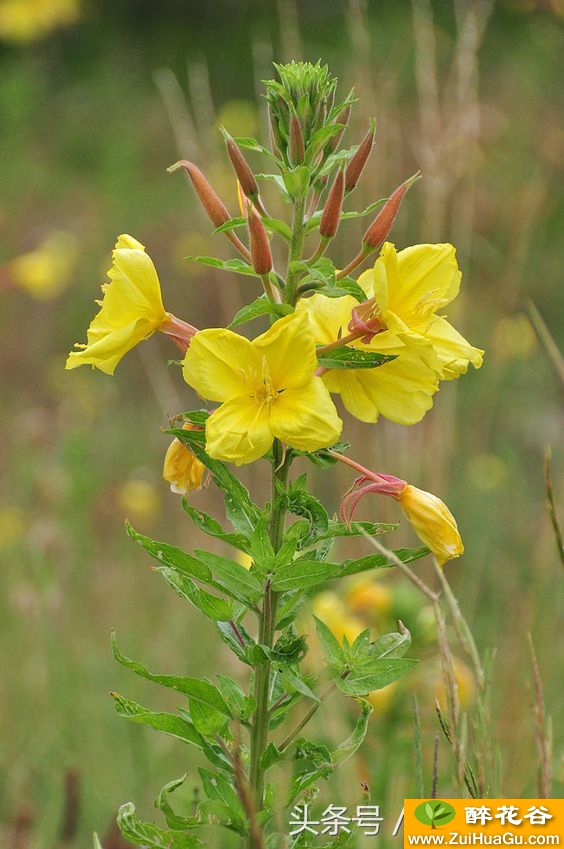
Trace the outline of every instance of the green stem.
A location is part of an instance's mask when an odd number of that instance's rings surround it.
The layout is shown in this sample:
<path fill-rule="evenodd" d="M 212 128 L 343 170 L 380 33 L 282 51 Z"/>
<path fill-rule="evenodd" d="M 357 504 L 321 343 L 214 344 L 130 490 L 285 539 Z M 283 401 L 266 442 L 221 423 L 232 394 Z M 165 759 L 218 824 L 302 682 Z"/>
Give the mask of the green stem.
<path fill-rule="evenodd" d="M 294 305 L 296 300 L 296 290 L 299 279 L 299 272 L 291 271 L 290 267 L 292 262 L 301 260 L 305 233 L 304 228 L 304 219 L 305 197 L 295 198 L 292 225 L 292 235 L 288 260 L 288 270 L 285 297 L 285 302 Z"/>
<path fill-rule="evenodd" d="M 249 781 L 256 810 L 262 810 L 264 793 L 264 770 L 261 762 L 268 743 L 269 703 L 271 684 L 271 662 L 267 660 L 261 663 L 256 670 L 255 675 L 254 695 L 256 706 L 251 732 L 250 766 Z M 281 443 L 277 439 L 274 444 L 274 455 L 272 481 L 272 513 L 270 525 L 270 537 L 274 550 L 278 551 L 282 543 L 284 527 L 285 510 L 284 506 L 275 506 L 280 483 L 285 489 L 291 460 L 284 457 Z M 279 594 L 272 590 L 271 582 L 268 577 L 265 583 L 259 629 L 259 643 L 271 648 L 274 642 L 276 627 L 276 616 Z"/>

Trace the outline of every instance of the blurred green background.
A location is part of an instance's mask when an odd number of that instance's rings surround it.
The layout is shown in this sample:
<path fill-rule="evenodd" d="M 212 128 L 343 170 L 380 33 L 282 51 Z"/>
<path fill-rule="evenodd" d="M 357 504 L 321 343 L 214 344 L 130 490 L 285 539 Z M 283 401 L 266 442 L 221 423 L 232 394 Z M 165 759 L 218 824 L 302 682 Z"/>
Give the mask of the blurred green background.
<path fill-rule="evenodd" d="M 458 518 L 467 553 L 447 571 L 482 652 L 496 651 L 492 669 L 492 734 L 500 753 L 501 790 L 508 796 L 535 796 L 537 771 L 527 634 L 531 630 L 554 734 L 554 795 L 562 795 L 562 568 L 545 505 L 543 454 L 552 443 L 556 496 L 562 495 L 562 398 L 558 375 L 527 318 L 531 298 L 555 340 L 562 336 L 562 194 L 558 192 L 558 166 L 564 140 L 559 79 L 564 48 L 562 0 L 416 0 L 412 3 L 393 0 L 162 0 L 0 0 L 0 351 L 1 358 L 0 609 L 0 839 L 15 849 L 89 846 L 95 828 L 110 849 L 121 845 L 110 829 L 118 804 L 134 798 L 149 819 L 152 799 L 165 781 L 195 769 L 179 743 L 118 719 L 107 691 L 117 689 L 154 707 L 167 705 L 166 696 L 133 679 L 112 661 L 108 632 L 115 626 L 124 651 L 157 671 L 196 674 L 233 665 L 208 628 L 152 574 L 146 558 L 122 533 L 125 515 L 141 531 L 189 548 L 202 542 L 160 476 L 168 417 L 195 405 L 195 397 L 165 360 L 176 352 L 155 338 L 126 357 L 113 378 L 86 369 L 64 372 L 65 355 L 85 334 L 117 234 L 127 232 L 141 240 L 158 267 L 167 309 L 200 327 L 227 323 L 241 304 L 255 296 L 254 284 L 189 264 L 181 258 L 190 253 L 230 255 L 220 236 L 214 237 L 185 180 L 164 170 L 181 156 L 198 162 L 235 214 L 237 196 L 217 129 L 221 122 L 234 134 L 265 136 L 261 80 L 271 76 L 271 60 L 323 59 L 340 78 L 342 94 L 354 84 L 359 98 L 346 142 L 358 142 L 371 114 L 378 118 L 377 145 L 354 202 L 356 208 L 387 194 L 419 167 L 425 178 L 407 198 L 392 237 L 399 247 L 422 241 L 453 241 L 464 273 L 463 294 L 453 316 L 468 338 L 487 352 L 483 368 L 443 387 L 427 419 L 409 430 L 391 425 L 361 426 L 346 416 L 344 433 L 358 459 L 442 495 Z M 330 786 L 331 801 L 357 804 L 361 777 L 371 783 L 373 799 L 396 811 L 404 795 L 414 795 L 411 691 L 420 698 L 427 769 L 437 725 L 432 705 L 439 686 L 429 615 L 414 589 L 392 573 L 377 581 L 385 601 L 355 613 L 379 631 L 401 617 L 416 634 L 415 655 L 425 658 L 412 682 L 381 700 L 361 759 Z M 330 489 L 321 472 L 314 483 L 332 511 L 351 480 L 340 468 Z M 333 256 L 342 263 L 356 251 L 361 224 L 343 226 Z M 335 700 L 316 732 L 330 734 L 349 722 L 347 706 Z M 449 751 L 441 742 L 439 791 L 451 790 Z M 243 474 L 258 498 L 268 498 L 261 466 Z M 220 499 L 210 489 L 193 497 L 199 506 L 219 516 Z M 375 501 L 362 509 L 378 521 L 398 518 Z M 392 544 L 415 544 L 408 530 L 401 528 Z M 474 682 L 461 664 L 471 712 Z"/>

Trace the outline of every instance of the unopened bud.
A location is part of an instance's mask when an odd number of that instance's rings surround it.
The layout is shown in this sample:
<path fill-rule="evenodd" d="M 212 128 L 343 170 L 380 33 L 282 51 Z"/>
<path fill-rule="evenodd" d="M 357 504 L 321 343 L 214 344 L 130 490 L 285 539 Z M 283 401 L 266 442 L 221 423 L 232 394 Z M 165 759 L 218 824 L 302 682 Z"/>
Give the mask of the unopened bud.
<path fill-rule="evenodd" d="M 204 175 L 197 166 L 187 160 L 182 160 L 166 169 L 171 173 L 181 168 L 184 168 L 202 204 L 215 227 L 219 227 L 231 218 L 229 212 Z"/>
<path fill-rule="evenodd" d="M 295 166 L 303 163 L 305 155 L 305 149 L 303 133 L 301 125 L 297 115 L 293 112 L 290 121 L 290 128 L 289 151 L 291 164 Z"/>
<path fill-rule="evenodd" d="M 319 230 L 321 236 L 327 238 L 333 238 L 337 231 L 340 221 L 341 212 L 344 195 L 345 180 L 344 171 L 340 169 L 335 178 L 332 186 L 328 195 L 321 219 Z"/>
<path fill-rule="evenodd" d="M 268 121 L 269 137 L 271 149 L 274 155 L 280 159 L 281 157 L 280 145 L 281 141 L 279 132 L 272 114 L 272 109 L 269 103 L 268 112 Z"/>
<path fill-rule="evenodd" d="M 349 163 L 346 170 L 345 181 L 345 190 L 348 194 L 355 188 L 370 155 L 374 141 L 375 133 L 375 122 L 372 121 L 369 129 Z"/>
<path fill-rule="evenodd" d="M 272 269 L 273 261 L 268 236 L 265 228 L 251 203 L 247 203 L 247 218 L 250 240 L 251 263 L 256 273 L 262 276 L 267 275 Z"/>
<path fill-rule="evenodd" d="M 385 203 L 372 223 L 367 230 L 363 238 L 363 245 L 375 251 L 386 239 L 390 232 L 404 196 L 412 184 L 419 179 L 421 174 L 417 173 L 406 181 L 395 190 Z"/>
<path fill-rule="evenodd" d="M 224 128 L 221 128 L 225 141 L 227 152 L 239 182 L 245 195 L 253 199 L 257 197 L 259 192 L 259 188 L 255 177 L 240 149 L 234 140 Z"/>

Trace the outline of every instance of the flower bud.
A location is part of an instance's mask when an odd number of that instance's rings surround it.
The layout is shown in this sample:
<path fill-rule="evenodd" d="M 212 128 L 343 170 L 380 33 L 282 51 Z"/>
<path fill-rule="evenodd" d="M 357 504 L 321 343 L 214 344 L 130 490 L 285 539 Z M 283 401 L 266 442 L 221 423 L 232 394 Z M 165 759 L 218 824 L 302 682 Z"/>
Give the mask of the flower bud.
<path fill-rule="evenodd" d="M 190 162 L 185 160 L 181 160 L 167 169 L 171 173 L 181 168 L 184 168 L 204 208 L 215 227 L 219 227 L 231 218 L 229 212 L 204 175 L 197 166 Z"/>
<path fill-rule="evenodd" d="M 234 140 L 224 128 L 221 128 L 225 141 L 227 152 L 236 175 L 244 193 L 253 200 L 257 198 L 259 193 L 259 188 L 255 177 L 240 149 Z"/>
<path fill-rule="evenodd" d="M 170 483 L 172 492 L 183 495 L 192 490 L 201 488 L 206 466 L 176 437 L 168 447 L 163 464 L 163 479 Z M 192 424 L 186 422 L 182 429 L 189 430 L 194 429 Z"/>
<path fill-rule="evenodd" d="M 376 124 L 371 120 L 370 128 L 360 144 L 356 152 L 347 166 L 345 178 L 345 189 L 346 193 L 350 193 L 356 186 L 371 152 L 374 141 Z"/>
<path fill-rule="evenodd" d="M 305 150 L 304 139 L 301 125 L 297 115 L 293 112 L 290 119 L 290 129 L 289 150 L 290 162 L 294 167 L 303 163 L 305 155 Z"/>
<path fill-rule="evenodd" d="M 247 218 L 250 240 L 251 263 L 256 273 L 262 276 L 267 275 L 272 269 L 273 264 L 271 250 L 267 232 L 259 216 L 250 202 L 247 202 Z"/>
<path fill-rule="evenodd" d="M 444 564 L 447 560 L 458 557 L 465 551 L 455 518 L 442 500 L 430 493 L 408 484 L 397 497 L 405 514 L 419 537 L 431 550 L 435 555 L 440 565 Z"/>
<path fill-rule="evenodd" d="M 321 219 L 319 229 L 320 235 L 325 238 L 333 238 L 337 231 L 340 221 L 341 212 L 344 195 L 345 181 L 344 172 L 341 168 L 335 178 L 332 186 L 328 195 Z"/>
<path fill-rule="evenodd" d="M 381 246 L 390 232 L 404 196 L 412 184 L 421 176 L 417 174 L 407 180 L 396 189 L 388 199 L 377 215 L 373 222 L 366 231 L 363 238 L 363 245 L 374 251 Z"/>

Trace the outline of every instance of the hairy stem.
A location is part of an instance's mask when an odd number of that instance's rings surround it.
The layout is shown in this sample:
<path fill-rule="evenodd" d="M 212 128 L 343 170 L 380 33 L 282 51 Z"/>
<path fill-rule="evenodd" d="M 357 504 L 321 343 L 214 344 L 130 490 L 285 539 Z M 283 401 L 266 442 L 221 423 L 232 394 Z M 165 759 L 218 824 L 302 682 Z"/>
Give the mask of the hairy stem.
<path fill-rule="evenodd" d="M 264 770 L 262 766 L 262 759 L 268 743 L 269 703 L 272 670 L 270 661 L 264 660 L 255 671 L 254 695 L 256 706 L 251 732 L 251 742 L 249 782 L 256 810 L 260 810 L 263 806 L 264 788 Z M 280 548 L 283 536 L 285 511 L 284 506 L 276 506 L 276 499 L 280 486 L 286 488 L 290 462 L 289 458 L 284 457 L 281 443 L 276 439 L 274 446 L 274 457 L 272 479 L 272 512 L 270 526 L 270 537 L 275 552 Z M 276 627 L 276 616 L 279 594 L 272 590 L 271 581 L 267 578 L 264 585 L 263 601 L 259 629 L 259 643 L 270 648 L 274 642 Z M 253 849 L 253 839 L 251 834 L 249 846 Z"/>
<path fill-rule="evenodd" d="M 294 204 L 292 227 L 292 235 L 288 260 L 288 270 L 285 297 L 286 302 L 293 305 L 296 300 L 296 291 L 299 278 L 299 273 L 291 269 L 291 262 L 301 260 L 305 233 L 304 230 L 304 215 L 305 199 L 303 196 L 295 199 Z"/>

